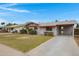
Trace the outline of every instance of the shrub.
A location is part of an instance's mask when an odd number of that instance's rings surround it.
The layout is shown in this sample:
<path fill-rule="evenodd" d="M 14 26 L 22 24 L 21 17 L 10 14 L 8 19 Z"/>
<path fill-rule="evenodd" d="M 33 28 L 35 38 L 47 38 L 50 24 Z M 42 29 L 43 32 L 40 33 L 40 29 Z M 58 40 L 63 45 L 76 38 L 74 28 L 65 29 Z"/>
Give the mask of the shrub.
<path fill-rule="evenodd" d="M 37 31 L 32 29 L 27 30 L 29 31 L 29 34 L 37 34 Z"/>
<path fill-rule="evenodd" d="M 53 32 L 45 32 L 44 35 L 49 36 L 53 36 Z"/>
<path fill-rule="evenodd" d="M 22 34 L 27 34 L 27 30 L 25 29 L 21 29 L 20 32 Z"/>
<path fill-rule="evenodd" d="M 79 29 L 75 29 L 74 32 L 75 35 L 79 35 Z"/>

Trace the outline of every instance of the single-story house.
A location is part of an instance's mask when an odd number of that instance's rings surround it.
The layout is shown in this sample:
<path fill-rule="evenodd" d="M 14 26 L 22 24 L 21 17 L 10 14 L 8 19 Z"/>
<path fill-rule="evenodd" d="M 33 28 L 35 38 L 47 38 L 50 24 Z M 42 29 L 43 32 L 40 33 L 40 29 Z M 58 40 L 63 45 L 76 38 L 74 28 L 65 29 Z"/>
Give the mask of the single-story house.
<path fill-rule="evenodd" d="M 57 22 L 45 23 L 40 24 L 39 30 L 37 31 L 40 31 L 39 34 L 43 34 L 48 31 L 50 31 L 55 35 L 63 35 L 61 34 L 66 35 L 73 35 L 74 33 L 74 28 L 76 24 L 76 22 L 74 21 L 59 21 Z"/>
<path fill-rule="evenodd" d="M 58 35 L 74 35 L 74 28 L 76 27 L 77 23 L 77 22 L 73 20 L 67 21 L 68 20 L 64 21 L 60 21 L 54 22 L 43 23 L 39 23 L 29 22 L 21 26 L 22 25 L 18 26 L 20 25 L 16 26 L 15 27 L 14 29 L 18 30 L 19 33 L 19 30 L 23 28 L 27 28 L 36 30 L 38 35 L 43 35 L 47 32 L 52 32 L 54 36 L 55 34 L 55 36 Z"/>
<path fill-rule="evenodd" d="M 55 34 L 55 36 L 58 35 L 74 35 L 74 28 L 76 27 L 77 23 L 76 21 L 72 20 L 69 21 L 65 20 L 67 21 L 63 21 L 53 22 L 43 23 L 39 23 L 29 22 L 27 26 L 27 23 L 26 26 L 30 27 L 37 30 L 37 34 L 39 35 L 43 35 L 47 32 L 52 32 L 54 36 Z"/>

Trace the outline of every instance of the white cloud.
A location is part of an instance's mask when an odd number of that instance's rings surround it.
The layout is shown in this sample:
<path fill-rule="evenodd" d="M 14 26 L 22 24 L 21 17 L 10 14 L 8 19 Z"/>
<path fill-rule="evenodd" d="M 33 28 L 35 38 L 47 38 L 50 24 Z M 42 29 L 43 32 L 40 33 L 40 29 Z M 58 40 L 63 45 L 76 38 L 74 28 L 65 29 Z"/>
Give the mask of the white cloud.
<path fill-rule="evenodd" d="M 22 10 L 18 9 L 8 8 L 6 7 L 9 7 L 17 5 L 18 4 L 3 4 L 5 5 L 1 5 L 0 8 L 0 9 L 5 10 L 11 11 L 20 12 L 30 13 L 32 11 L 26 10 Z"/>
<path fill-rule="evenodd" d="M 0 7 L 9 7 L 17 5 L 16 3 L 8 3 L 10 4 L 7 3 L 5 4 L 0 5 Z"/>
<path fill-rule="evenodd" d="M 0 7 L 0 9 L 5 10 L 13 11 L 17 12 L 21 12 L 30 13 L 30 11 L 28 10 L 22 10 L 16 9 L 8 8 Z"/>
<path fill-rule="evenodd" d="M 33 19 L 26 22 L 32 22 L 39 23 L 40 21 L 41 20 Z"/>
<path fill-rule="evenodd" d="M 14 3 L 12 4 L 7 5 L 7 7 L 14 6 L 18 4 Z"/>

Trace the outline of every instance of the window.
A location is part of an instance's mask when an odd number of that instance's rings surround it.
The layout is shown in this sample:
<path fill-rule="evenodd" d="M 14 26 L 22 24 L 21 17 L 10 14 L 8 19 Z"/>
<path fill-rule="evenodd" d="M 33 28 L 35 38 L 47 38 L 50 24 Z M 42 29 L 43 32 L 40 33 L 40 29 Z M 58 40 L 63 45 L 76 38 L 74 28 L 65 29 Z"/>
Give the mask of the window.
<path fill-rule="evenodd" d="M 52 31 L 52 27 L 46 27 L 46 31 Z"/>
<path fill-rule="evenodd" d="M 63 25 L 62 27 L 61 25 L 61 29 L 64 29 Z"/>
<path fill-rule="evenodd" d="M 61 34 L 64 34 L 64 31 L 61 31 Z"/>

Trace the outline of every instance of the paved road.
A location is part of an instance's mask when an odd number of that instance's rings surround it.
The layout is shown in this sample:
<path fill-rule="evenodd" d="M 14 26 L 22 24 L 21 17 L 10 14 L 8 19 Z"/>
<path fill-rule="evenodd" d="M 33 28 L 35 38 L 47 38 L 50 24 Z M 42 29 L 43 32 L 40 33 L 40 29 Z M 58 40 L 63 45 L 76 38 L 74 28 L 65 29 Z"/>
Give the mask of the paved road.
<path fill-rule="evenodd" d="M 75 42 L 73 37 L 69 36 L 58 36 L 42 44 L 36 48 L 35 48 L 27 53 L 25 54 L 31 56 L 32 56 L 36 55 L 34 56 L 79 56 L 79 48 Z"/>
<path fill-rule="evenodd" d="M 23 53 L 19 51 L 14 49 L 2 44 L 0 44 L 0 56 L 23 56 L 24 54 Z"/>

